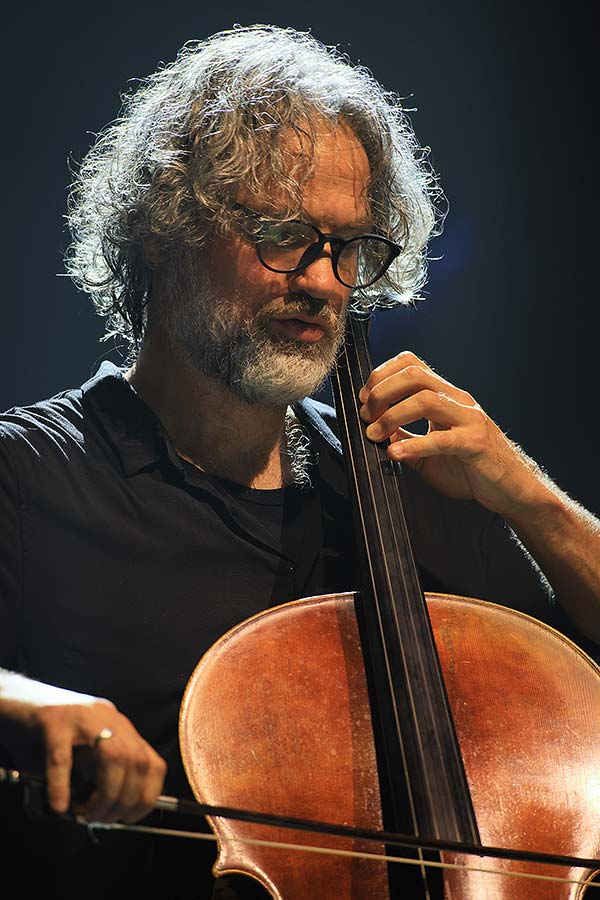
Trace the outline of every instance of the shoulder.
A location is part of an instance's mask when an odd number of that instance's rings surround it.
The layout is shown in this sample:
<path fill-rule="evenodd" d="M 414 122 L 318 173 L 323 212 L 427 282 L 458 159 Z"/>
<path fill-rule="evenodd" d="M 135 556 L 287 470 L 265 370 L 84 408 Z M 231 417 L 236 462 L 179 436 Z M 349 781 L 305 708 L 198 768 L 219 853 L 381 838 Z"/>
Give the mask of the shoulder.
<path fill-rule="evenodd" d="M 53 397 L 25 407 L 13 407 L 0 415 L 0 452 L 12 457 L 23 455 L 38 456 L 51 450 L 59 454 L 66 454 L 69 447 L 79 446 L 82 441 L 82 415 L 81 388 L 63 392 Z"/>
<path fill-rule="evenodd" d="M 49 461 L 55 459 L 67 461 L 80 454 L 92 434 L 98 431 L 98 427 L 91 428 L 91 419 L 95 419 L 92 411 L 101 403 L 108 411 L 116 406 L 121 393 L 123 380 L 119 368 L 104 362 L 99 371 L 80 387 L 68 389 L 49 398 L 27 406 L 16 406 L 0 414 L 0 458 L 9 457 L 17 461 L 39 457 Z"/>
<path fill-rule="evenodd" d="M 0 518 L 5 526 L 0 553 L 0 593 L 9 593 L 5 579 L 9 577 L 9 570 L 18 571 L 19 546 L 23 536 L 22 519 L 25 509 L 38 509 L 44 505 L 48 492 L 64 494 L 65 480 L 58 476 L 71 470 L 73 459 L 80 459 L 82 455 L 81 410 L 79 392 L 68 391 L 49 399 L 25 407 L 13 407 L 0 415 Z"/>

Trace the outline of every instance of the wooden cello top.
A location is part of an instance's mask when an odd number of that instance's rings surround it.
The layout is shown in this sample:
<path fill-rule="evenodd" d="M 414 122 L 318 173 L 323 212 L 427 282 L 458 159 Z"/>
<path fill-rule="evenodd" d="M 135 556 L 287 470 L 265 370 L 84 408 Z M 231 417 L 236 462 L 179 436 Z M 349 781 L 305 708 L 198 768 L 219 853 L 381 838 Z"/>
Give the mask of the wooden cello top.
<path fill-rule="evenodd" d="M 463 760 L 454 722 L 464 722 L 467 691 L 460 679 L 471 671 L 474 684 L 495 685 L 489 670 L 499 658 L 513 660 L 515 627 L 506 625 L 506 616 L 520 616 L 508 610 L 491 615 L 495 637 L 508 632 L 506 647 L 493 640 L 482 646 L 476 637 L 485 631 L 479 617 L 495 607 L 468 600 L 474 634 L 451 627 L 454 614 L 430 622 L 426 601 L 421 591 L 406 528 L 398 482 L 382 448 L 365 441 L 358 421 L 357 394 L 371 369 L 364 326 L 354 327 L 346 358 L 339 367 L 336 404 L 351 486 L 355 488 L 355 512 L 363 577 L 355 609 L 353 594 L 314 598 L 265 612 L 236 628 L 206 655 L 191 679 L 182 708 L 181 731 L 182 756 L 198 800 L 304 818 L 318 818 L 398 831 L 409 830 L 421 835 L 477 843 L 481 812 L 488 842 L 517 848 L 540 832 L 530 826 L 531 791 L 522 804 L 513 796 L 506 808 L 520 813 L 503 817 L 493 802 L 491 820 L 509 823 L 506 831 L 492 831 L 479 775 L 482 759 L 491 758 L 503 772 L 503 783 L 522 762 L 498 737 L 510 735 L 511 705 L 505 701 L 515 690 L 508 685 L 491 696 L 480 690 L 477 711 L 470 709 L 468 734 L 459 729 L 459 740 L 476 749 Z M 311 895 L 338 900 L 381 900 L 390 896 L 384 866 L 371 860 L 323 863 L 292 852 L 286 856 L 263 849 L 248 854 L 241 840 L 262 827 L 219 822 L 213 822 L 222 847 L 217 869 L 245 871 L 263 883 L 277 900 L 301 900 L 310 884 Z M 460 874 L 445 877 L 454 900 L 511 899 L 524 896 L 516 879 L 505 878 L 490 892 L 463 867 Z M 520 652 L 516 678 L 521 688 L 528 682 L 529 696 L 546 673 Z M 596 699 L 600 684 L 594 671 L 587 719 L 596 733 L 600 720 Z M 429 897 L 437 889 L 417 873 L 411 896 Z M 499 729 L 477 732 L 477 716 L 486 724 L 497 697 L 505 698 L 494 705 Z M 576 893 L 534 893 L 527 887 L 528 898 L 576 898 Z M 587 856 L 598 853 L 597 832 L 593 833 Z M 535 736 L 523 730 L 529 755 Z M 558 706 L 581 702 L 576 689 L 574 701 L 560 698 Z M 285 833 L 278 838 L 297 843 L 297 836 Z M 442 601 L 455 611 L 457 597 Z"/>

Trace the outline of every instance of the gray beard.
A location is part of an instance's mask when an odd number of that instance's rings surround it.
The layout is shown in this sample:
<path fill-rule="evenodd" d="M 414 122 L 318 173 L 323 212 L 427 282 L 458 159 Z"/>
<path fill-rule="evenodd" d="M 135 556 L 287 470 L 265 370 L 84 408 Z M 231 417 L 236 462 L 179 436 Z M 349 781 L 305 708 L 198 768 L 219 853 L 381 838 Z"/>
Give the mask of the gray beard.
<path fill-rule="evenodd" d="M 189 252 L 184 251 L 177 261 L 171 261 L 159 313 L 161 324 L 175 348 L 197 369 L 229 390 L 241 400 L 252 405 L 285 406 L 313 393 L 320 387 L 333 367 L 343 339 L 344 317 L 336 315 L 328 306 L 320 314 L 329 327 L 327 333 L 316 343 L 277 339 L 268 329 L 269 320 L 281 313 L 306 313 L 309 307 L 308 300 L 299 299 L 286 304 L 283 311 L 280 304 L 267 304 L 249 319 L 245 317 L 241 304 L 232 299 L 219 296 L 208 273 L 201 270 L 192 262 Z"/>

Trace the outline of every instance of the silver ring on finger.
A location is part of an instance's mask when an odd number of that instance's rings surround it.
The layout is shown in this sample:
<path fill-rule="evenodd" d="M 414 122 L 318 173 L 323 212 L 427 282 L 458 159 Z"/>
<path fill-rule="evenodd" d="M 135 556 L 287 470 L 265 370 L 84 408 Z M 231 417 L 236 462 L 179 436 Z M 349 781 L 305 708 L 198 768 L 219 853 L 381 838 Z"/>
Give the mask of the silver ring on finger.
<path fill-rule="evenodd" d="M 108 740 L 113 737 L 113 732 L 109 728 L 105 727 L 95 736 L 93 743 L 94 748 L 96 749 L 102 741 Z"/>

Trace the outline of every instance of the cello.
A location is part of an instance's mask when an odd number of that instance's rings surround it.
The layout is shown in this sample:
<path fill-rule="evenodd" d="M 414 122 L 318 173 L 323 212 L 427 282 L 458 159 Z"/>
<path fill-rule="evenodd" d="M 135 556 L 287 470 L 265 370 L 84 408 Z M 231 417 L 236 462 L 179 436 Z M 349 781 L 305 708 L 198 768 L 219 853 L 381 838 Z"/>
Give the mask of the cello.
<path fill-rule="evenodd" d="M 360 593 L 309 598 L 259 614 L 228 633 L 202 659 L 189 682 L 181 709 L 180 742 L 186 769 L 196 797 L 204 805 L 233 806 L 354 826 L 357 835 L 301 838 L 282 822 L 277 829 L 214 809 L 209 814 L 221 847 L 216 872 L 240 871 L 260 882 L 276 900 L 298 900 L 307 896 L 345 900 L 409 897 L 489 898 L 579 898 L 594 867 L 572 864 L 567 883 L 546 882 L 556 868 L 537 869 L 531 882 L 509 877 L 525 867 L 517 851 L 538 848 L 590 858 L 598 853 L 598 669 L 563 637 L 518 613 L 469 599 L 422 594 L 407 538 L 396 467 L 350 423 L 358 391 L 370 369 L 363 323 L 353 324 L 336 398 L 351 478 L 363 488 L 356 492 L 355 511 L 364 538 L 363 567 L 372 577 L 363 580 Z M 454 843 L 452 850 L 442 849 L 445 872 L 442 886 L 429 876 L 436 863 L 425 850 L 408 859 L 400 888 L 387 871 L 387 831 L 402 831 L 408 823 L 419 844 Z M 481 844 L 498 843 L 509 849 L 504 876 L 489 873 L 489 859 L 469 866 L 464 854 Z M 327 857 L 292 848 L 286 852 L 256 841 L 268 835 L 276 842 L 334 851 Z M 566 734 L 572 734 L 573 755 L 559 753 Z M 380 845 L 367 842 L 364 832 L 380 833 Z"/>
<path fill-rule="evenodd" d="M 226 806 L 377 831 L 409 832 L 419 838 L 468 846 L 496 845 L 516 852 L 529 850 L 597 859 L 600 847 L 600 669 L 566 637 L 523 614 L 476 599 L 422 593 L 402 504 L 400 468 L 386 457 L 384 446 L 366 441 L 358 414 L 358 393 L 372 369 L 364 317 L 350 315 L 345 349 L 333 377 L 334 395 L 352 501 L 361 573 L 360 592 L 302 599 L 262 612 L 227 632 L 201 659 L 189 680 L 181 707 L 179 736 L 183 762 L 196 799 L 205 806 Z M 441 861 L 418 849 L 397 881 L 384 841 L 372 848 L 358 838 L 330 837 L 328 858 L 307 849 L 322 849 L 323 835 L 302 836 L 304 852 L 296 851 L 297 831 L 208 815 L 220 848 L 214 873 L 241 872 L 260 882 L 275 900 L 395 900 L 400 897 L 421 900 L 578 900 L 595 874 L 593 868 L 573 865 L 566 874 L 549 863 L 533 871 L 522 860 L 506 858 L 494 868 L 485 858 L 474 867 L 461 852 L 443 853 Z M 525 890 L 518 874 L 532 874 Z M 270 847 L 267 838 L 290 849 Z"/>

